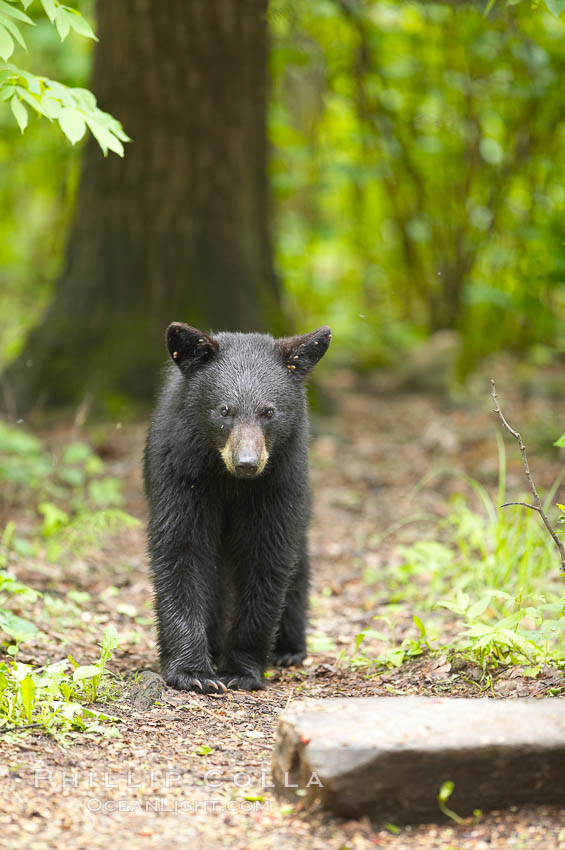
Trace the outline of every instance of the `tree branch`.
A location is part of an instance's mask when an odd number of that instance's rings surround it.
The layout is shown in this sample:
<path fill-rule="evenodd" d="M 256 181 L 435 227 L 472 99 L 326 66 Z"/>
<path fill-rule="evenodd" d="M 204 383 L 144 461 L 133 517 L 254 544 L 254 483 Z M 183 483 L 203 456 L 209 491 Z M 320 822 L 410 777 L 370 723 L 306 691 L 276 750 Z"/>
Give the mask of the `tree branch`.
<path fill-rule="evenodd" d="M 540 515 L 547 529 L 551 535 L 560 553 L 561 565 L 561 571 L 565 573 L 565 549 L 556 532 L 550 522 L 545 512 L 529 468 L 525 446 L 519 432 L 512 428 L 504 416 L 499 405 L 496 392 L 495 382 L 491 378 L 491 395 L 495 404 L 495 409 L 504 426 L 509 432 L 518 442 L 521 452 L 524 471 L 534 498 L 535 505 L 531 505 L 521 502 L 509 502 L 500 507 L 505 507 L 509 505 L 520 505 L 531 509 L 537 511 Z"/>
<path fill-rule="evenodd" d="M 531 505 L 527 503 L 518 501 L 511 501 L 513 502 L 508 502 L 501 505 L 500 504 L 500 508 L 517 505 L 518 506 L 522 506 L 530 509 L 535 511 L 539 513 L 539 509 L 537 506 Z"/>

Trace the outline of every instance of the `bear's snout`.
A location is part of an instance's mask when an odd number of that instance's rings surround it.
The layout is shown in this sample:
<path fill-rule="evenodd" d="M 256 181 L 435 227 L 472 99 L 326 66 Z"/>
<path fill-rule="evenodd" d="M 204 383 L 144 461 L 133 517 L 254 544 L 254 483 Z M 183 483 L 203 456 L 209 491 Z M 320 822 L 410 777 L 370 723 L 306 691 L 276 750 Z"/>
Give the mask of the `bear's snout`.
<path fill-rule="evenodd" d="M 227 469 L 232 475 L 241 478 L 253 478 L 259 476 L 264 470 L 269 457 L 263 432 L 259 425 L 252 424 L 239 424 L 234 427 L 220 453 Z"/>

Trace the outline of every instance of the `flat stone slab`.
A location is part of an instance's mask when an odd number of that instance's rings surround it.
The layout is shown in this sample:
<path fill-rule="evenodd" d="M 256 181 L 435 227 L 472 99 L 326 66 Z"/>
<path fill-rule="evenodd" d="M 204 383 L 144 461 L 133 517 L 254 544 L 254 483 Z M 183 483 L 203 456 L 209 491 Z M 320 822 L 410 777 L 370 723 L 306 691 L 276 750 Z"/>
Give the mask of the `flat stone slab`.
<path fill-rule="evenodd" d="M 560 699 L 531 700 L 458 699 L 408 696 L 313 700 L 294 703 L 280 718 L 273 757 L 273 776 L 278 792 L 296 800 L 296 788 L 305 790 L 308 802 L 319 799 L 333 811 L 348 818 L 366 815 L 381 822 L 408 823 L 443 819 L 437 799 L 443 784 L 451 780 L 455 787 L 447 805 L 462 817 L 477 810 L 497 809 L 523 803 L 565 803 L 565 701 Z"/>

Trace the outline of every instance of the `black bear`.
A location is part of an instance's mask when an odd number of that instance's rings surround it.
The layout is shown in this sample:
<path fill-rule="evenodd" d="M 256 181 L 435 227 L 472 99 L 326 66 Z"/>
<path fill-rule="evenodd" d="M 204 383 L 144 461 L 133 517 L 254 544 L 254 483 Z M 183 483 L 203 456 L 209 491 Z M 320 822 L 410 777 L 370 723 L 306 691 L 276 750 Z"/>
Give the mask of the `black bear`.
<path fill-rule="evenodd" d="M 305 626 L 309 578 L 307 540 L 310 506 L 307 466 L 308 423 L 304 379 L 328 348 L 332 334 L 327 326 L 302 336 L 275 339 L 265 334 L 222 333 L 212 336 L 177 321 L 167 328 L 167 346 L 172 359 L 148 434 L 144 462 L 145 487 L 149 505 L 148 537 L 155 597 L 161 667 L 165 681 L 177 689 L 211 693 L 233 688 L 252 690 L 264 687 L 263 672 L 269 660 L 282 667 L 301 663 L 305 656 Z"/>

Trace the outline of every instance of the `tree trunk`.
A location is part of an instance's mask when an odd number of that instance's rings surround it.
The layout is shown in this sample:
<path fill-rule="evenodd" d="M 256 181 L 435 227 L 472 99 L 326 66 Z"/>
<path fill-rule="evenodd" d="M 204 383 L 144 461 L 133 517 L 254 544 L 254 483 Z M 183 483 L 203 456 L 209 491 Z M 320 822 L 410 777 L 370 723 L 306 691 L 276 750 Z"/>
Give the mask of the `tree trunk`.
<path fill-rule="evenodd" d="M 158 368 L 165 358 L 164 331 L 170 320 L 183 320 L 206 329 L 281 331 L 279 291 L 273 269 L 269 229 L 269 203 L 266 170 L 267 0 L 140 0 L 98 0 L 98 43 L 90 85 L 102 108 L 117 116 L 134 142 L 126 146 L 125 160 L 111 154 L 105 159 L 93 139 L 87 142 L 75 213 L 67 247 L 64 268 L 43 321 L 29 336 L 22 354 L 7 371 L 6 381 L 21 412 L 38 402 L 62 406 L 91 396 L 97 407 L 129 397 L 143 401 L 151 399 L 158 381 Z"/>

